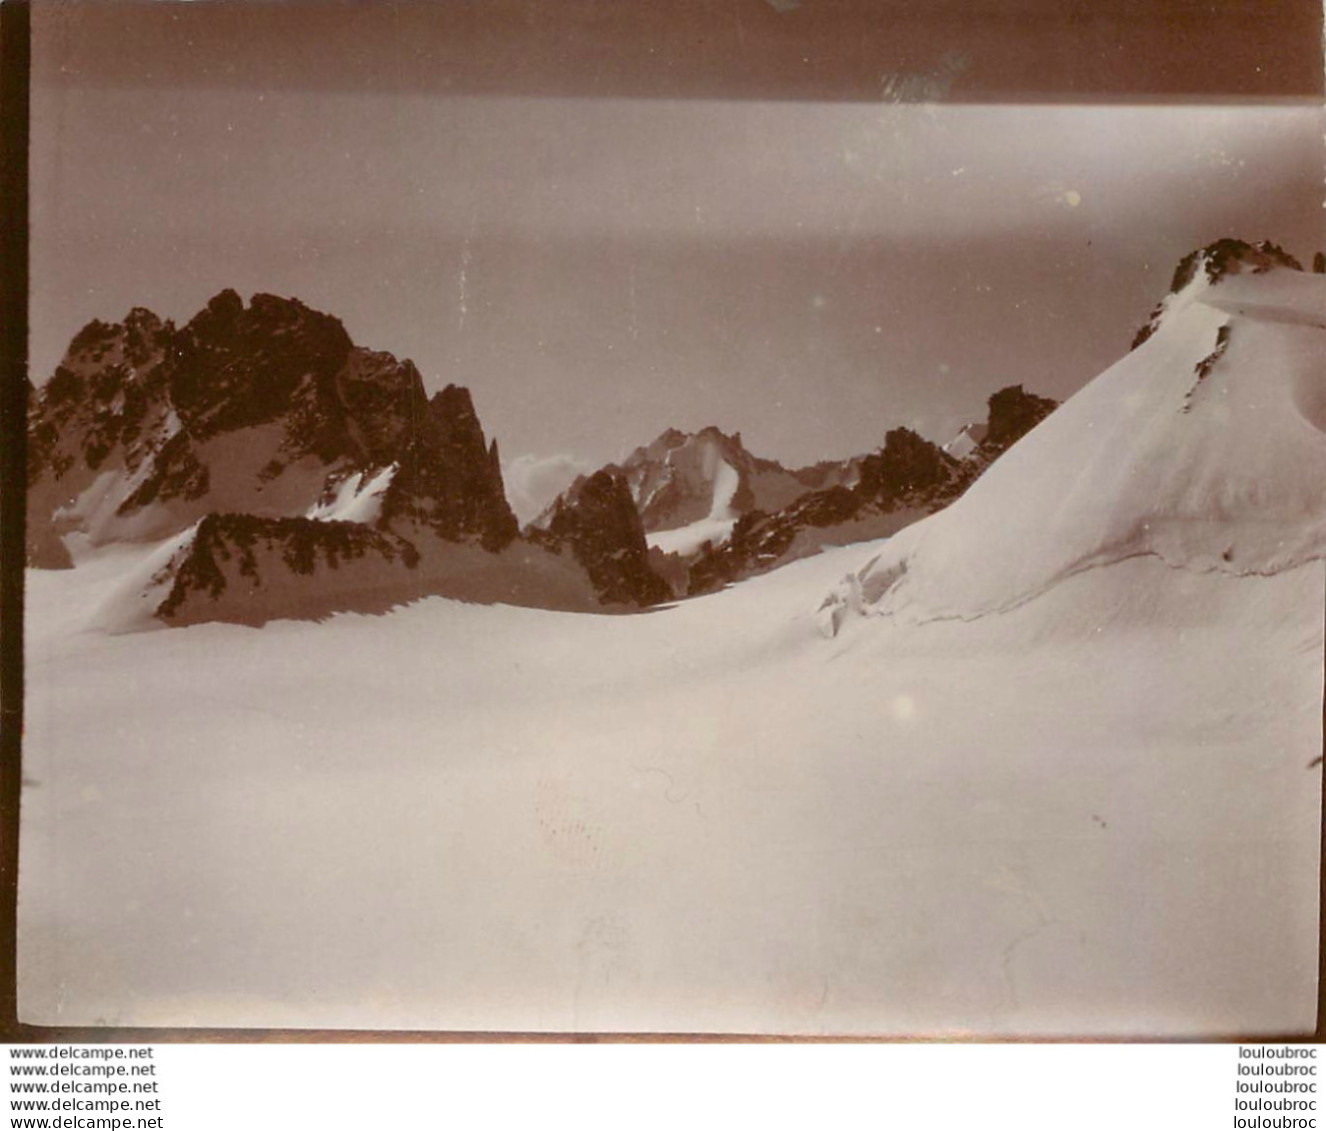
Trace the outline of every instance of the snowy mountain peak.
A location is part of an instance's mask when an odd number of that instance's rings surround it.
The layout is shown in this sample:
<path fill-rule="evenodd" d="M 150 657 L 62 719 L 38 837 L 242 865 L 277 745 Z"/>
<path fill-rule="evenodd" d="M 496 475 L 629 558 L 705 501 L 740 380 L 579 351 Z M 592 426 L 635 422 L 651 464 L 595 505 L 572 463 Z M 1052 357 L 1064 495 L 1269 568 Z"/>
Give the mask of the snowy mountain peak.
<path fill-rule="evenodd" d="M 1225 238 L 1195 250 L 1183 258 L 1175 269 L 1169 292 L 1154 309 L 1148 321 L 1135 334 L 1131 348 L 1136 348 L 1154 334 L 1166 316 L 1195 300 L 1208 289 L 1230 276 L 1244 273 L 1263 274 L 1275 268 L 1282 268 L 1302 272 L 1302 266 L 1294 257 L 1269 240 L 1250 244 L 1242 240 Z"/>
<path fill-rule="evenodd" d="M 692 433 L 669 427 L 650 443 L 637 448 L 622 462 L 602 469 L 625 480 L 651 545 L 667 553 L 694 554 L 706 543 L 723 543 L 737 518 L 754 510 L 778 510 L 813 488 L 804 477 L 772 460 L 757 457 L 745 448 L 740 433 L 729 434 L 712 424 Z M 590 478 L 581 475 L 560 498 L 563 504 L 573 503 Z M 556 501 L 535 520 L 535 527 L 547 527 L 556 509 Z"/>
<path fill-rule="evenodd" d="M 1294 270 L 1282 253 L 1242 244 L 1235 255 L 1198 257 L 1180 291 L 1185 300 L 1168 308 L 1152 334 L 1016 444 L 956 504 L 899 534 L 825 602 L 828 623 L 836 627 L 850 609 L 920 620 L 985 615 L 1028 601 L 1073 575 L 1129 558 L 1154 556 L 1176 570 L 1268 576 L 1326 555 L 1326 371 L 1321 362 L 1326 344 L 1326 278 Z"/>

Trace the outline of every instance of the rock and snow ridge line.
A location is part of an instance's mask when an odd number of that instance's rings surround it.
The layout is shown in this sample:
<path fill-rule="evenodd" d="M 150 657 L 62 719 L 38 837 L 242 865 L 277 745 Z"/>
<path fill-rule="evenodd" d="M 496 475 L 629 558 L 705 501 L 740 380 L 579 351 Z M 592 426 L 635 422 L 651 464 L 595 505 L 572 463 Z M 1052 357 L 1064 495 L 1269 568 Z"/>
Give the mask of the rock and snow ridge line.
<path fill-rule="evenodd" d="M 138 308 L 120 324 L 92 323 L 76 336 L 55 375 L 33 399 L 29 558 L 34 565 L 70 566 L 63 536 L 79 533 L 81 546 L 168 540 L 212 515 L 225 517 L 223 547 L 231 536 L 288 542 L 283 553 L 255 556 L 239 547 L 220 553 L 224 562 L 237 553 L 245 568 L 221 585 L 208 585 L 200 616 L 222 616 L 222 593 L 237 584 L 253 595 L 268 586 L 281 590 L 295 579 L 266 576 L 307 561 L 310 543 L 326 543 L 299 586 L 324 588 L 331 607 L 355 604 L 342 535 L 337 530 L 291 525 L 290 519 L 353 523 L 425 547 L 474 538 L 495 554 L 518 536 L 507 500 L 495 441 L 488 445 L 467 390 L 450 386 L 428 399 L 413 364 L 353 345 L 340 322 L 292 300 L 256 294 L 249 305 L 227 290 L 181 329 Z M 522 540 L 532 557 L 567 554 L 585 573 L 600 603 L 629 609 L 700 591 L 688 564 L 725 545 L 739 522 L 755 513 L 777 515 L 788 529 L 834 521 L 844 492 L 856 491 L 866 470 L 888 453 L 791 471 L 747 452 L 740 439 L 710 427 L 693 436 L 670 429 L 610 473 L 624 481 L 636 515 L 608 500 L 609 487 L 551 533 L 553 514 L 579 508 L 584 476 Z M 762 540 L 759 552 L 725 573 L 723 582 L 770 568 L 786 555 Z M 397 573 L 418 555 L 390 554 L 367 534 L 355 543 Z M 853 516 L 847 541 L 876 536 L 903 524 L 902 516 L 863 526 Z M 827 493 L 831 505 L 787 512 L 808 494 Z M 397 579 L 404 600 L 420 595 L 420 573 Z M 795 557 L 834 540 L 822 534 L 800 540 Z M 371 588 L 386 591 L 392 584 L 380 577 Z M 183 608 L 176 600 L 162 616 Z"/>
<path fill-rule="evenodd" d="M 494 446 L 487 447 L 466 391 L 449 388 L 433 399 L 431 435 L 401 437 L 390 391 L 418 382 L 409 364 L 349 346 L 338 323 L 288 300 L 256 295 L 251 309 L 223 294 L 181 332 L 138 310 L 120 327 L 93 326 L 81 333 L 34 415 L 44 487 L 58 484 L 51 522 L 111 542 L 119 534 L 152 541 L 153 522 L 185 529 L 206 514 L 249 515 L 266 523 L 264 536 L 297 537 L 279 520 L 303 518 L 357 523 L 432 544 L 477 538 L 492 552 L 513 535 Z M 1319 334 L 1326 311 L 1277 249 L 1225 243 L 1185 262 L 1179 290 L 1167 298 L 1137 353 L 1170 373 L 1185 372 L 1181 408 L 1195 419 L 1228 414 L 1232 395 L 1228 371 L 1256 358 L 1302 369 L 1294 334 Z M 700 564 L 719 567 L 686 586 L 694 594 L 829 545 L 824 532 L 842 531 L 844 540 L 898 535 L 870 572 L 889 574 L 890 609 L 924 594 L 932 581 L 918 578 L 913 555 L 899 571 L 885 559 L 920 535 L 901 535 L 902 528 L 953 501 L 985 470 L 950 456 L 900 429 L 881 453 L 854 466 L 855 482 L 805 494 L 805 481 L 795 481 L 796 503 L 750 522 L 751 511 L 734 521 L 727 544 L 711 548 Z M 573 559 L 599 592 L 630 605 L 669 599 L 646 558 L 656 534 L 638 513 L 642 499 L 655 528 L 695 510 L 683 530 L 699 535 L 705 522 L 724 526 L 755 489 L 725 447 L 740 440 L 707 428 L 697 437 L 665 432 L 661 474 L 644 458 L 627 490 L 634 507 L 622 506 L 608 487 L 580 520 L 562 522 L 560 535 L 536 540 L 540 552 Z M 1117 488 L 1118 463 L 1168 469 L 1184 523 L 1209 527 L 1257 486 L 1217 482 L 1212 515 L 1204 514 L 1192 475 L 1213 477 L 1216 459 L 1208 453 L 1186 474 L 1170 459 L 1119 458 L 1140 435 L 1153 458 L 1160 443 L 1145 388 L 1126 396 L 1127 420 L 1113 422 L 1114 452 L 1092 455 L 1093 474 L 1073 476 L 1079 509 L 1118 526 L 1118 513 L 1100 515 L 1095 496 Z M 1146 514 L 1071 560 L 1039 531 L 1046 559 L 1058 562 L 1045 580 L 1014 588 L 1029 594 L 1083 566 L 1128 555 L 1136 545 L 1169 561 L 1186 560 L 1174 521 L 1155 534 Z M 1049 409 L 1019 389 L 996 394 L 982 447 L 996 455 Z M 1311 374 L 1292 378 L 1289 399 L 1304 422 L 1317 429 L 1326 417 L 1326 397 Z M 1205 548 L 1215 568 L 1251 568 L 1244 546 Z M 796 474 L 740 451 L 769 484 L 784 490 Z M 274 372 L 275 393 L 258 405 L 243 405 L 255 372 Z M 308 585 L 322 585 L 347 559 L 330 544 Z M 235 505 L 235 464 L 255 472 L 247 499 L 257 506 Z M 1054 479 L 1092 444 L 1061 445 Z M 1260 468 L 1267 460 L 1235 434 L 1241 461 Z M 1007 423 L 995 414 L 996 398 L 1017 392 Z M 403 599 L 422 595 L 418 576 L 401 577 Z M 1127 497 L 1134 508 L 1165 497 L 1164 489 Z M 335 539 L 332 530 L 309 529 L 296 540 Z M 1095 437 L 1112 421 L 1108 413 L 1085 424 Z M 1021 511 L 1035 511 L 1029 500 L 1055 506 L 1032 491 L 1019 500 Z M 304 561 L 304 551 L 291 543 L 281 561 Z M 238 573 L 255 592 L 265 581 L 251 571 Z M 1273 485 L 1299 491 L 1281 467 Z M 67 483 L 82 478 L 84 489 L 69 498 Z M 1011 565 L 1010 584 L 1032 567 Z M 81 406 L 70 390 L 87 392 L 91 403 Z M 1266 415 L 1266 406 L 1250 403 L 1243 410 Z M 330 362 L 343 366 L 340 375 L 326 376 Z M 951 540 L 973 553 L 969 538 Z"/>
<path fill-rule="evenodd" d="M 708 547 L 689 567 L 688 593 L 701 594 L 833 546 L 886 538 L 957 500 L 1006 451 L 1057 407 L 1054 401 L 1025 392 L 1019 384 L 999 390 L 988 399 L 987 421 L 963 431 L 970 445 L 962 457 L 934 445 L 906 427 L 888 431 L 882 450 L 855 461 L 853 480 L 810 491 L 783 508 L 768 514 L 755 509 L 739 517 L 726 544 Z"/>
<path fill-rule="evenodd" d="M 882 449 L 867 455 L 790 470 L 746 451 L 738 433 L 731 436 L 712 426 L 690 434 L 670 427 L 650 444 L 639 447 L 620 465 L 607 465 L 601 472 L 621 478 L 636 502 L 656 570 L 668 579 L 676 596 L 697 596 L 832 546 L 885 537 L 951 502 L 1015 441 L 1054 408 L 1056 402 L 1024 392 L 1021 386 L 1008 386 L 989 397 L 987 420 L 963 429 L 959 451 L 942 450 L 904 427 L 888 432 Z M 588 479 L 581 475 L 533 525 L 547 526 L 558 507 L 575 501 Z"/>

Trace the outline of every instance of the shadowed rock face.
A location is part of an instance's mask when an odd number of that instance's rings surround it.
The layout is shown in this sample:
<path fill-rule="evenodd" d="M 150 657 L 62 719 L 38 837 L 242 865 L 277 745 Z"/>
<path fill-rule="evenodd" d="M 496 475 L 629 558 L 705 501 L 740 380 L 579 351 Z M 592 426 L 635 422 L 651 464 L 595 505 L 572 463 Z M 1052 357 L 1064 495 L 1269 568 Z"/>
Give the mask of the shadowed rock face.
<path fill-rule="evenodd" d="M 959 462 L 908 428 L 899 428 L 888 432 L 883 450 L 863 460 L 858 484 L 853 490 L 863 505 L 872 504 L 890 509 L 914 493 L 938 490 L 954 478 Z"/>
<path fill-rule="evenodd" d="M 29 483 L 49 472 L 58 478 L 79 463 L 96 471 L 116 447 L 131 448 L 139 441 L 153 414 L 166 401 L 166 381 L 173 355 L 175 328 L 142 308 L 134 308 L 119 325 L 95 321 L 83 328 L 73 339 L 63 360 L 43 387 L 29 396 L 28 473 Z M 75 441 L 64 450 L 56 451 L 65 435 Z"/>
<path fill-rule="evenodd" d="M 300 518 L 266 519 L 240 514 L 212 514 L 203 519 L 182 553 L 168 566 L 170 587 L 154 614 L 168 624 L 182 625 L 219 619 L 239 623 L 260 624 L 268 615 L 253 598 L 277 580 L 288 582 L 294 576 L 311 579 L 325 573 L 362 574 L 360 589 L 370 589 L 366 579 L 416 569 L 420 555 L 408 541 L 359 523 L 318 521 Z M 315 583 L 294 598 L 302 615 L 324 615 L 341 607 L 367 611 L 361 593 L 342 585 L 318 587 Z"/>
<path fill-rule="evenodd" d="M 28 562 L 37 566 L 57 564 L 58 534 L 83 529 L 96 541 L 155 539 L 182 530 L 214 510 L 273 518 L 303 516 L 354 473 L 366 478 L 395 465 L 389 500 L 378 521 L 422 526 L 451 540 L 472 537 L 497 550 L 515 537 L 516 521 L 507 507 L 494 445 L 487 446 L 467 391 L 453 386 L 429 400 L 413 363 L 354 346 L 338 319 L 312 310 L 297 300 L 257 294 L 247 308 L 234 291 L 223 291 L 181 329 L 138 307 L 119 324 L 92 322 L 75 336 L 60 367 L 30 403 Z"/>
<path fill-rule="evenodd" d="M 332 430 L 338 415 L 330 410 L 335 401 L 335 381 L 354 346 L 340 321 L 312 310 L 297 301 L 259 293 L 246 309 L 237 293 L 228 289 L 217 296 L 174 337 L 174 360 L 169 377 L 170 400 L 187 432 L 199 441 L 219 433 L 266 423 L 295 413 L 311 401 L 324 411 L 306 414 L 302 438 L 318 455 L 331 456 Z"/>
<path fill-rule="evenodd" d="M 629 487 L 622 476 L 603 470 L 588 478 L 577 491 L 574 503 L 559 503 L 545 530 L 531 532 L 532 538 L 552 548 L 569 547 L 588 574 L 602 601 L 611 604 L 647 606 L 672 599 L 671 587 L 651 569 L 644 530 Z"/>
<path fill-rule="evenodd" d="M 506 500 L 496 440 L 488 446 L 468 390 L 451 384 L 432 398 L 398 460 L 398 469 L 387 492 L 383 507 L 383 523 L 392 524 L 410 523 L 425 526 L 443 538 L 456 539 L 469 535 L 478 536 L 485 548 L 498 551 L 516 539 L 518 523 Z"/>

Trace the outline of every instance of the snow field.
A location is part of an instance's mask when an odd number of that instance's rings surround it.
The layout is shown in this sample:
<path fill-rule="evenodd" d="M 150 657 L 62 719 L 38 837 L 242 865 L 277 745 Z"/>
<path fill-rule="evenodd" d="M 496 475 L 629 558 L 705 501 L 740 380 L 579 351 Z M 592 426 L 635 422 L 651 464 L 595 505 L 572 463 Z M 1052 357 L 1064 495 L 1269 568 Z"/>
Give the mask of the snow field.
<path fill-rule="evenodd" d="M 1306 766 L 1319 744 L 1323 572 L 1316 565 L 1264 580 L 1181 573 L 1145 558 L 1086 573 L 1011 614 L 912 628 L 857 621 L 832 641 L 818 634 L 810 602 L 862 549 L 855 546 L 801 562 L 723 593 L 636 618 L 584 616 L 429 599 L 382 617 L 342 615 L 323 625 L 279 622 L 258 630 L 216 625 L 114 638 L 85 632 L 32 640 L 20 945 L 23 1017 L 48 1023 L 88 1023 L 884 1033 L 1167 1034 L 1310 1028 L 1314 1006 L 1317 773 Z M 34 624 L 61 585 L 80 569 L 34 578 Z"/>

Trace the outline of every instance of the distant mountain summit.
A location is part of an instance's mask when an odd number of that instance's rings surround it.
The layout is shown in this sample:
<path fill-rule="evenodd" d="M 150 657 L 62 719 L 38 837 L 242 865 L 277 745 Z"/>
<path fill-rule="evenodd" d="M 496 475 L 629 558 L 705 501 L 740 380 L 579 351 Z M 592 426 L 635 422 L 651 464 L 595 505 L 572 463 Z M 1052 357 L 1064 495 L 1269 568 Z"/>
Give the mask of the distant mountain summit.
<path fill-rule="evenodd" d="M 739 432 L 729 435 L 712 425 L 690 435 L 670 428 L 649 446 L 636 449 L 622 466 L 648 532 L 678 529 L 701 520 L 725 517 L 735 518 L 751 510 L 783 506 L 817 485 L 814 474 L 809 478 L 772 460 L 757 457 L 746 449 Z"/>
<path fill-rule="evenodd" d="M 788 469 L 776 461 L 757 457 L 746 449 L 738 432 L 730 435 L 711 425 L 691 434 L 670 427 L 648 445 L 637 447 L 621 464 L 609 464 L 600 471 L 623 479 L 636 508 L 657 568 L 677 570 L 659 560 L 658 554 L 687 559 L 727 542 L 736 523 L 746 514 L 781 510 L 814 490 L 856 479 L 860 461 L 826 462 L 807 469 Z M 534 522 L 536 526 L 547 527 L 558 507 L 573 505 L 592 477 L 581 476 Z M 682 565 L 680 575 L 683 593 L 685 569 Z"/>

